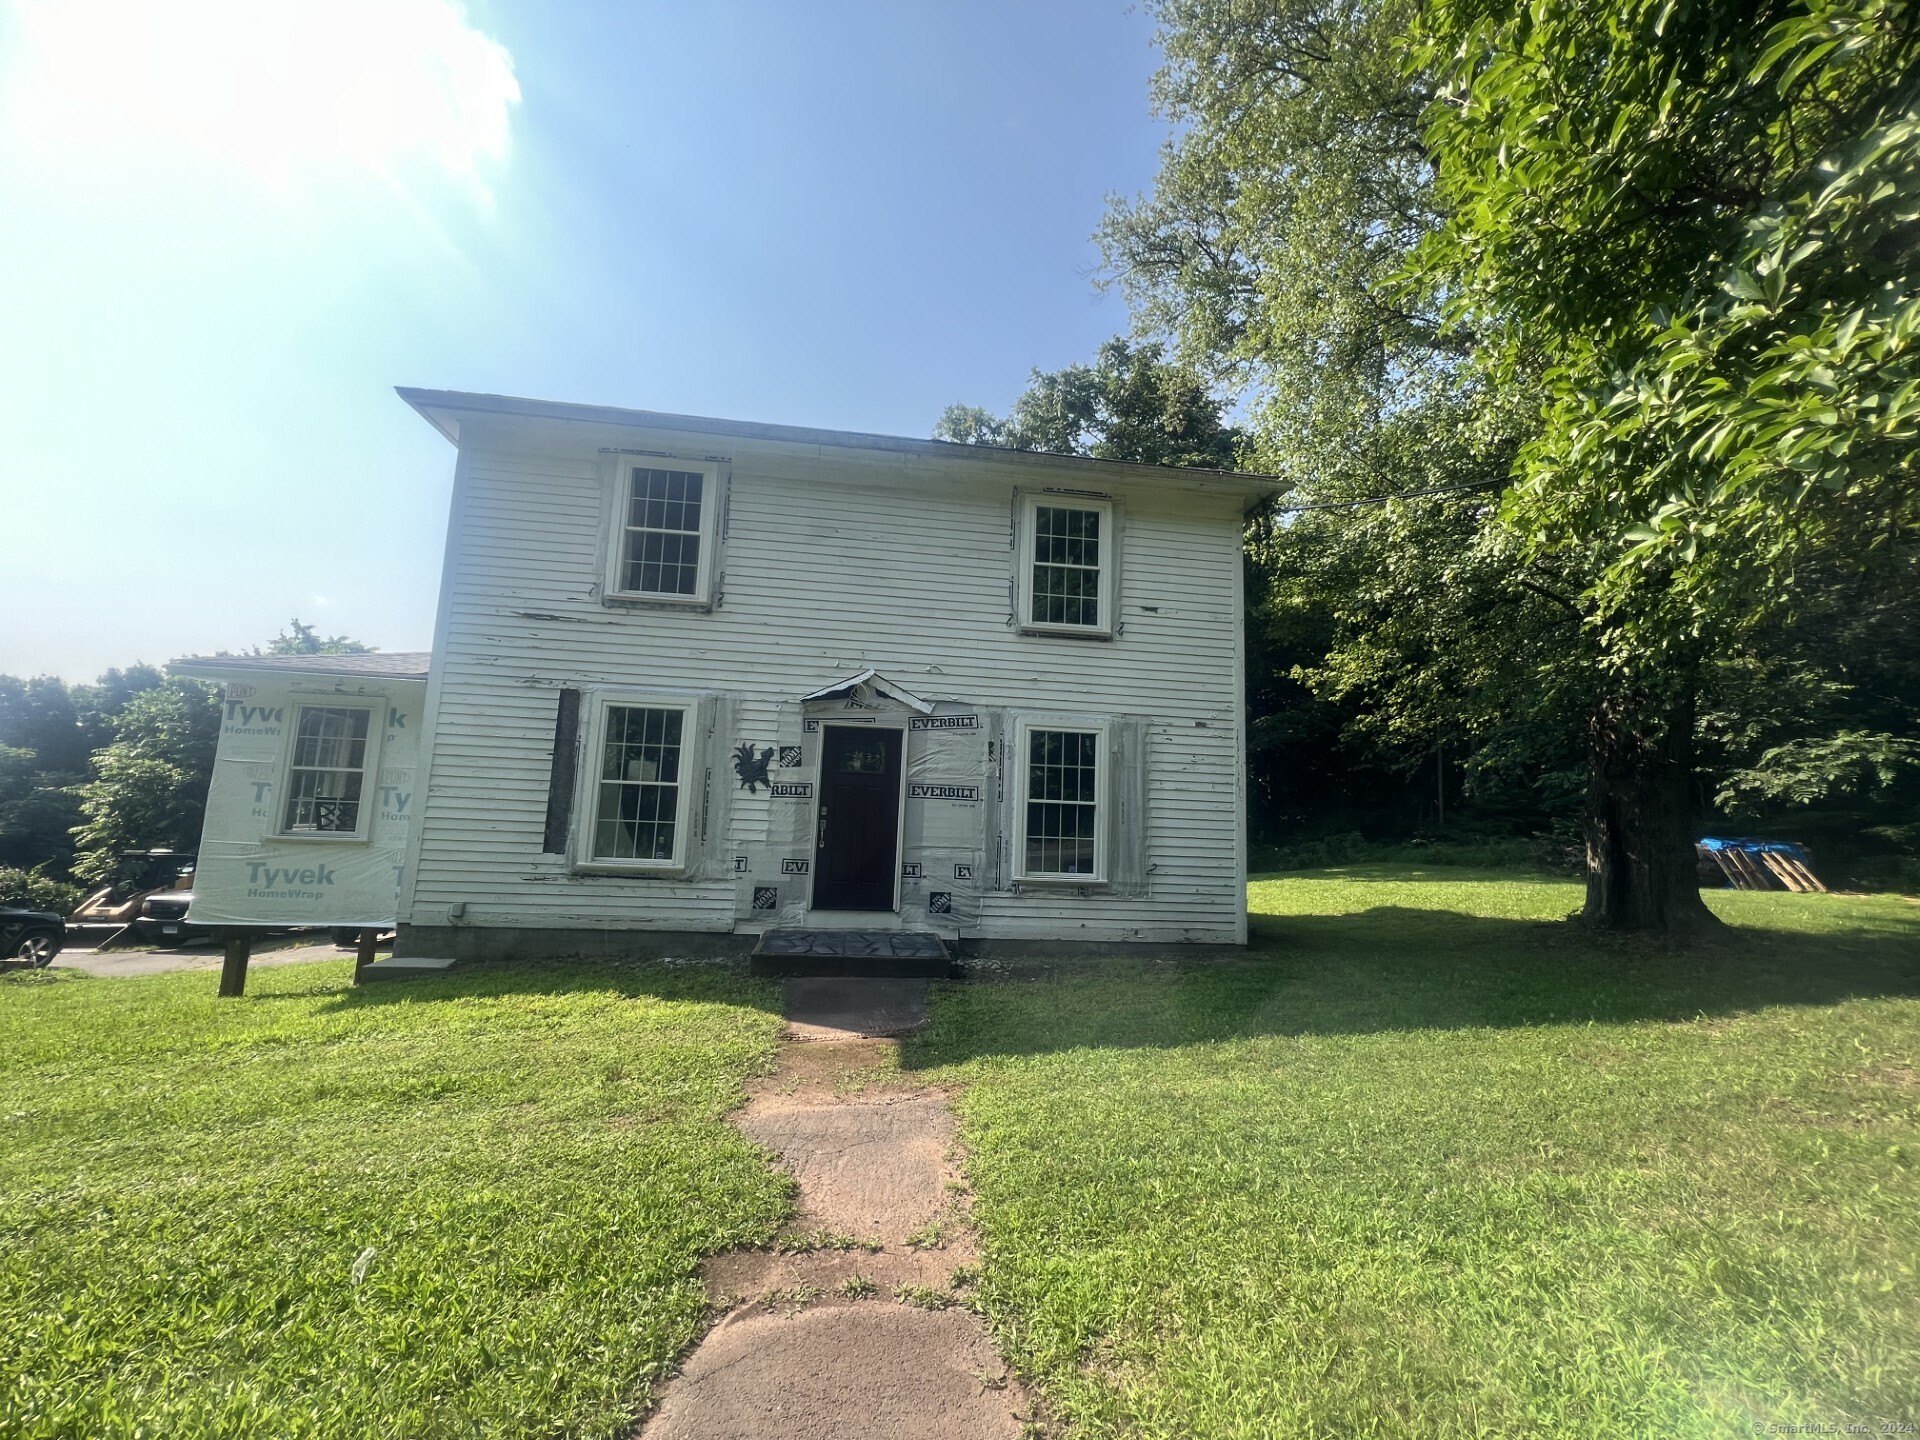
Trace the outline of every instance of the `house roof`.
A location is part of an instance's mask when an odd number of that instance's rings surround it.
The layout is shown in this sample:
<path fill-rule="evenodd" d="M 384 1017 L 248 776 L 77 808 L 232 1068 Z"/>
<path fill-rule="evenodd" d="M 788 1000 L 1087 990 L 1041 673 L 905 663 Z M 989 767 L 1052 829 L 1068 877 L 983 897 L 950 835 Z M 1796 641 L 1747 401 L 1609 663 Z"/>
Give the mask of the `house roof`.
<path fill-rule="evenodd" d="M 1247 494 L 1250 500 L 1269 497 L 1290 488 L 1290 482 L 1275 476 L 1246 472 L 1154 465 L 888 435 L 741 421 L 654 411 L 401 386 L 395 392 L 457 446 L 462 415 L 477 413 L 526 417 L 587 424 L 656 429 L 799 445 L 886 451 L 931 458 L 1059 471 L 1075 471 L 1083 475 L 1178 483 Z"/>
<path fill-rule="evenodd" d="M 361 654 L 246 655 L 220 655 L 208 657 L 187 657 L 171 662 L 168 670 L 193 676 L 232 671 L 273 672 L 338 677 L 428 679 L 431 652 L 373 652 Z"/>

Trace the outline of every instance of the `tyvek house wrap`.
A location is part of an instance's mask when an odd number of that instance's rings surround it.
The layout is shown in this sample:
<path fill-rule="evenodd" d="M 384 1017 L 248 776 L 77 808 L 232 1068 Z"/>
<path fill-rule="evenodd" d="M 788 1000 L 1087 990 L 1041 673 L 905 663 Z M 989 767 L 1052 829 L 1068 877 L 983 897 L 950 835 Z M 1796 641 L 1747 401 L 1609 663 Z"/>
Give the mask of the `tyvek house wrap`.
<path fill-rule="evenodd" d="M 268 926 L 393 926 L 401 872 L 413 813 L 425 683 L 402 680 L 254 674 L 224 685 L 222 724 L 188 919 L 198 924 Z M 374 712 L 361 802 L 371 808 L 365 839 L 298 837 L 281 834 L 289 746 L 302 705 L 365 706 Z"/>

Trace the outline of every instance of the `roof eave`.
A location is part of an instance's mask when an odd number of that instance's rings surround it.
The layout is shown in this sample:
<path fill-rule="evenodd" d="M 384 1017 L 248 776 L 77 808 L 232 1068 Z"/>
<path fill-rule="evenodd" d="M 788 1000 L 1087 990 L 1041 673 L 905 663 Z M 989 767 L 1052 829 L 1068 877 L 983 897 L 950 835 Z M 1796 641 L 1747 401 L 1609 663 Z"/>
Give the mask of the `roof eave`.
<path fill-rule="evenodd" d="M 321 667 L 308 667 L 295 664 L 261 664 L 258 657 L 235 656 L 231 657 L 186 657 L 168 662 L 164 668 L 168 674 L 198 679 L 213 680 L 239 673 L 267 676 L 307 676 L 332 679 L 393 680 L 424 684 L 429 678 L 427 671 L 364 670 L 360 671 Z"/>
<path fill-rule="evenodd" d="M 459 413 L 472 413 L 684 432 L 781 443 L 886 451 L 974 463 L 982 462 L 1183 485 L 1200 484 L 1212 489 L 1238 491 L 1259 500 L 1285 492 L 1291 483 L 1277 476 L 1238 471 L 1154 465 L 863 432 L 851 432 L 516 397 L 400 386 L 395 392 L 451 443 L 459 444 Z"/>

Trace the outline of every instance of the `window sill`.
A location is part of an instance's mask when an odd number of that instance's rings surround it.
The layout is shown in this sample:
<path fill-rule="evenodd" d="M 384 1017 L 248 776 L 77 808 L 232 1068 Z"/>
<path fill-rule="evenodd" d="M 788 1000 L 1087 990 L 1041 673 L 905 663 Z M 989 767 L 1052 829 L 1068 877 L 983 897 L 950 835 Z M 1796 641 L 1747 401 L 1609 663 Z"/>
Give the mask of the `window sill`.
<path fill-rule="evenodd" d="M 573 865 L 570 870 L 577 875 L 605 878 L 656 879 L 680 880 L 687 878 L 689 866 L 683 865 L 625 865 L 601 862 L 581 862 Z"/>
<path fill-rule="evenodd" d="M 602 595 L 602 605 L 608 608 L 629 609 L 657 609 L 677 611 L 710 612 L 716 607 L 711 599 L 702 597 L 684 597 L 628 592 L 615 592 Z"/>
<path fill-rule="evenodd" d="M 1019 626 L 1019 633 L 1029 636 L 1111 642 L 1115 637 L 1111 629 L 1044 625 L 1022 622 Z"/>
<path fill-rule="evenodd" d="M 371 838 L 369 833 L 291 832 L 273 834 L 272 839 L 279 842 L 333 844 L 365 843 Z"/>
<path fill-rule="evenodd" d="M 1079 890 L 1100 893 L 1112 892 L 1114 884 L 1108 879 L 1089 876 L 1048 875 L 1044 876 L 1015 876 L 1012 883 L 1019 890 L 1031 889 L 1049 891 Z"/>

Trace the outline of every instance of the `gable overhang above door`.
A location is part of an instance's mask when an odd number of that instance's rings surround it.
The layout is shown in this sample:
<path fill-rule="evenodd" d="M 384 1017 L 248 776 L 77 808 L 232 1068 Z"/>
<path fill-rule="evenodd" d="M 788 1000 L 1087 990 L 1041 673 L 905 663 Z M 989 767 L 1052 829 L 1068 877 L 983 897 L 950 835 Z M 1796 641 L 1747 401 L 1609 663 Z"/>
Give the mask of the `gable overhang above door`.
<path fill-rule="evenodd" d="M 838 699 L 863 699 L 870 695 L 882 696 L 922 715 L 933 714 L 934 705 L 880 674 L 871 667 L 801 697 L 802 702 L 820 702 Z"/>

